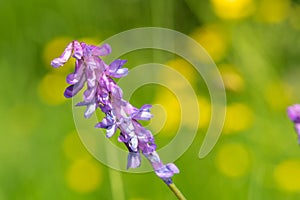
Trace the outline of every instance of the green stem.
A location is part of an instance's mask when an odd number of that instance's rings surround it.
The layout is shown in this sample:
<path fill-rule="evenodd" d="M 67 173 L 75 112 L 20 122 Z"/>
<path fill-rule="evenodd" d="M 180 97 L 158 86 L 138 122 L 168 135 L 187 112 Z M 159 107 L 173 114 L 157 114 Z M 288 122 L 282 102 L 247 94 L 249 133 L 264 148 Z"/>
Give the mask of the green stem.
<path fill-rule="evenodd" d="M 172 184 L 168 184 L 168 186 L 172 191 L 178 199 L 179 200 L 186 200 L 186 199 L 179 189 L 178 189 L 174 183 L 170 183 Z"/>

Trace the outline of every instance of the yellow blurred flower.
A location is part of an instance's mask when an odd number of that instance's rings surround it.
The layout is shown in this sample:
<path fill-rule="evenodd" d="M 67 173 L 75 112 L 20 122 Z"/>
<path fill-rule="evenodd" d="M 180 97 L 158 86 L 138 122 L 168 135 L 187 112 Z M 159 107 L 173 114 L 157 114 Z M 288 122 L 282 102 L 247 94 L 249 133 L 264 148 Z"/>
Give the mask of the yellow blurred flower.
<path fill-rule="evenodd" d="M 202 97 L 198 97 L 198 101 L 200 112 L 199 128 L 202 128 L 207 127 L 210 122 L 211 116 L 211 105 L 210 103 L 206 98 Z"/>
<path fill-rule="evenodd" d="M 162 128 L 161 132 L 165 133 L 166 136 L 169 136 L 175 134 L 180 124 L 181 118 L 181 110 L 180 105 L 177 98 L 176 97 L 173 93 L 166 89 L 161 89 L 157 94 L 156 98 L 153 103 L 153 104 L 157 104 L 161 106 L 165 112 L 163 113 L 158 113 L 153 117 L 156 117 L 164 121 L 165 121 L 164 127 Z M 151 126 L 156 127 L 161 126 L 160 122 L 154 121 L 151 124 Z"/>
<path fill-rule="evenodd" d="M 244 176 L 249 170 L 251 162 L 250 157 L 250 155 L 247 149 L 241 144 L 236 143 L 232 143 L 230 144 L 226 144 L 221 146 L 217 153 L 215 160 L 216 165 L 219 171 L 226 176 L 233 178 L 236 178 Z"/>
<path fill-rule="evenodd" d="M 196 76 L 195 76 L 197 72 L 190 63 L 185 60 L 181 58 L 177 58 L 177 59 L 172 60 L 166 63 L 166 65 L 171 67 L 177 71 L 187 79 L 190 83 L 194 83 L 196 78 Z M 178 79 L 175 79 L 171 76 L 169 76 L 170 74 L 169 75 L 164 77 L 171 80 L 167 82 L 172 82 L 180 87 L 181 82 L 178 82 Z"/>
<path fill-rule="evenodd" d="M 65 76 L 60 74 L 54 73 L 48 73 L 50 74 L 46 74 L 39 84 L 38 89 L 38 93 L 40 97 L 43 102 L 49 105 L 57 105 L 61 104 L 66 101 L 66 99 L 63 94 L 64 94 L 64 91 L 67 86 L 67 84 L 65 80 Z"/>
<path fill-rule="evenodd" d="M 229 64 L 221 64 L 223 65 L 219 65 L 219 69 L 222 76 L 225 87 L 227 90 L 235 92 L 240 92 L 243 90 L 244 86 L 244 81 L 240 74 L 237 71 L 234 66 L 233 66 Z"/>
<path fill-rule="evenodd" d="M 64 140 L 63 145 L 63 150 L 66 157 L 71 160 L 75 160 L 81 158 L 86 158 L 90 156 L 80 139 L 78 134 L 75 130 L 74 132 L 67 134 Z"/>
<path fill-rule="evenodd" d="M 260 0 L 258 16 L 261 21 L 269 23 L 279 23 L 286 19 L 288 15 L 290 12 L 291 7 L 290 4 L 291 4 L 290 0 L 262 0 L 261 2 Z"/>
<path fill-rule="evenodd" d="M 296 5 L 292 7 L 290 12 L 289 19 L 292 26 L 297 29 L 300 30 L 300 5 Z"/>
<path fill-rule="evenodd" d="M 270 83 L 266 85 L 264 95 L 265 93 L 265 99 L 272 109 L 277 111 L 281 111 L 285 110 L 287 106 L 291 103 L 292 95 L 292 89 L 285 83 L 279 80 Z"/>
<path fill-rule="evenodd" d="M 166 111 L 162 105 L 158 104 L 153 104 L 151 109 L 151 113 L 155 116 L 150 120 L 150 123 L 146 126 L 145 127 L 146 129 L 150 129 L 153 135 L 157 134 L 158 133 L 162 130 L 165 125 L 167 119 L 167 115 Z"/>
<path fill-rule="evenodd" d="M 81 159 L 74 161 L 68 170 L 66 176 L 66 180 L 69 187 L 75 191 L 81 193 L 87 193 L 91 192 L 95 190 L 99 187 L 102 182 L 102 175 L 101 170 L 98 163 L 97 163 L 91 159 Z"/>
<path fill-rule="evenodd" d="M 293 192 L 300 192 L 300 160 L 289 160 L 285 161 L 276 166 L 274 170 L 274 178 L 280 188 L 286 191 Z"/>
<path fill-rule="evenodd" d="M 254 119 L 253 120 L 254 116 L 253 112 L 250 107 L 245 104 L 239 103 L 235 103 L 228 106 L 226 112 L 226 116 L 223 131 L 224 134 L 230 134 L 248 129 L 252 124 Z"/>
<path fill-rule="evenodd" d="M 254 2 L 251 0 L 211 0 L 211 1 L 215 14 L 221 18 L 226 19 L 240 19 L 249 16 L 253 13 L 255 9 Z"/>
<path fill-rule="evenodd" d="M 216 24 L 212 24 L 196 29 L 191 35 L 191 37 L 195 39 L 198 43 L 202 45 L 207 52 L 212 58 L 216 62 L 221 60 L 225 55 L 228 48 L 229 40 L 226 30 L 221 26 Z"/>

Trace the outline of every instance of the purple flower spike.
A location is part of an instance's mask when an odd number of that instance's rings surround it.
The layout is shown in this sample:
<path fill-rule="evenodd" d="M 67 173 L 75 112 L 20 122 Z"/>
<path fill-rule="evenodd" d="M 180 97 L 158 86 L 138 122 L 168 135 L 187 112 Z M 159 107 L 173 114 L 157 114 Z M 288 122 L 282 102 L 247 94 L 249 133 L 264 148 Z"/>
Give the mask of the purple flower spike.
<path fill-rule="evenodd" d="M 298 142 L 300 145 L 300 104 L 296 104 L 294 105 L 293 105 L 289 107 L 288 106 L 287 112 L 288 116 L 290 119 L 294 124 L 295 129 L 298 136 Z"/>
<path fill-rule="evenodd" d="M 123 99 L 123 93 L 121 89 L 112 78 L 120 78 L 128 74 L 128 68 L 122 68 L 127 61 L 118 59 L 108 65 L 98 56 L 104 56 L 111 53 L 111 49 L 109 45 L 105 44 L 101 46 L 88 45 L 83 42 L 72 41 L 67 47 L 59 58 L 54 59 L 50 64 L 54 67 L 58 67 L 64 65 L 71 56 L 76 59 L 75 69 L 73 73 L 69 74 L 65 80 L 71 85 L 65 89 L 65 97 L 70 98 L 74 96 L 86 85 L 86 88 L 83 94 L 83 101 L 75 105 L 78 106 L 87 106 L 83 116 L 89 119 L 98 107 L 106 115 L 101 122 L 95 125 L 96 128 L 102 128 L 106 129 L 106 136 L 109 138 L 115 134 L 118 128 L 120 131 L 119 142 L 123 142 L 129 151 L 127 164 L 127 168 L 135 168 L 140 166 L 141 162 L 140 154 L 142 153 L 150 162 L 157 176 L 169 184 L 173 183 L 171 178 L 174 174 L 179 173 L 178 168 L 172 163 L 165 165 L 161 162 L 160 158 L 156 151 L 156 146 L 152 133 L 141 125 L 137 120 L 150 120 L 153 116 L 150 112 L 151 105 L 147 104 L 138 109 Z"/>

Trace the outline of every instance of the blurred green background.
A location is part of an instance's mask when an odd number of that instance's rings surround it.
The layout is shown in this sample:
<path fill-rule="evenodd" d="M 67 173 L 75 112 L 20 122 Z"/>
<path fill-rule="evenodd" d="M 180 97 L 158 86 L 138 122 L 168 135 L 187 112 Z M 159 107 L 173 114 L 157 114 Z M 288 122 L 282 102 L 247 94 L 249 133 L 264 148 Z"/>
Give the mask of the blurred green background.
<path fill-rule="evenodd" d="M 96 199 L 131 200 L 176 199 L 168 189 L 153 173 L 141 174 L 120 173 L 107 167 L 96 160 L 90 155 L 82 144 L 77 134 L 72 116 L 72 102 L 63 98 L 66 77 L 72 66 L 72 61 L 59 70 L 50 68 L 50 61 L 59 55 L 71 40 L 76 39 L 88 43 L 97 44 L 111 36 L 125 30 L 138 27 L 155 26 L 170 28 L 191 36 L 203 46 L 215 61 L 223 77 L 227 95 L 227 116 L 221 137 L 214 149 L 206 158 L 200 160 L 197 155 L 209 122 L 210 102 L 205 85 L 193 72 L 193 68 L 183 60 L 174 56 L 159 54 L 159 60 L 173 67 L 188 78 L 198 92 L 201 115 L 198 133 L 191 147 L 175 162 L 182 172 L 174 177 L 174 181 L 188 199 L 300 199 L 300 162 L 299 147 L 292 123 L 286 117 L 286 107 L 300 101 L 300 1 L 294 0 L 154 0 L 121 0 L 117 1 L 91 0 L 82 1 L 34 0 L 1 0 L 0 5 L 0 72 L 1 80 L 0 91 L 2 96 L 0 100 L 0 200 L 20 199 L 24 200 L 41 199 L 80 199 L 91 200 Z M 133 104 L 139 106 L 145 103 L 159 103 L 164 106 L 165 115 L 154 109 L 155 116 L 166 119 L 165 127 L 155 136 L 159 147 L 168 143 L 176 132 L 177 125 L 180 120 L 180 110 L 174 94 L 164 88 L 148 85 L 138 90 L 132 97 Z M 131 53 L 122 57 L 129 60 L 126 67 L 130 68 L 136 65 L 153 61 L 157 52 L 148 50 Z"/>

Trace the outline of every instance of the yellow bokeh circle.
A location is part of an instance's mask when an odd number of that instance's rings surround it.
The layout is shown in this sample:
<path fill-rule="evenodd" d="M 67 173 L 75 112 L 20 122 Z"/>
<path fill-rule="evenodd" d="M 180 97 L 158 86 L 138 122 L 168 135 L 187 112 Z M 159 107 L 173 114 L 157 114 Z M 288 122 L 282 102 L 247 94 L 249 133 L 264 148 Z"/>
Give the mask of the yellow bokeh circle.
<path fill-rule="evenodd" d="M 43 102 L 49 105 L 57 105 L 61 104 L 67 100 L 64 96 L 64 91 L 67 86 L 67 84 L 65 80 L 65 76 L 60 74 L 54 73 L 48 73 L 50 74 L 46 74 L 40 82 L 38 88 L 38 92 L 39 96 Z"/>
<path fill-rule="evenodd" d="M 242 77 L 237 71 L 235 67 L 229 64 L 222 64 L 218 66 L 223 79 L 224 85 L 227 91 L 240 92 L 244 89 L 244 81 Z"/>
<path fill-rule="evenodd" d="M 187 79 L 190 83 L 194 83 L 196 78 L 196 73 L 191 64 L 185 60 L 181 58 L 176 58 L 178 59 L 170 60 L 170 61 L 166 63 L 166 65 L 171 67 L 177 71 Z M 173 80 L 175 79 L 171 79 L 175 77 L 170 76 L 170 74 L 167 75 L 169 76 L 164 76 L 164 78 L 167 78 L 171 80 L 176 82 L 177 80 L 177 84 L 178 86 L 181 82 L 177 79 Z M 182 85 L 184 85 L 183 83 Z"/>
<path fill-rule="evenodd" d="M 286 83 L 281 80 L 275 80 L 277 81 L 273 81 L 265 85 L 264 92 L 265 99 L 268 104 L 273 110 L 280 111 L 285 111 L 287 106 L 288 105 L 292 103 L 292 87 L 290 86 Z"/>
<path fill-rule="evenodd" d="M 252 110 L 248 105 L 240 103 L 235 103 L 228 106 L 226 112 L 226 116 L 223 131 L 224 134 L 229 134 L 234 133 L 248 129 L 252 124 L 254 119 L 254 115 Z"/>
<path fill-rule="evenodd" d="M 165 112 L 157 116 L 157 115 L 154 117 L 158 117 L 165 121 L 164 125 L 161 131 L 166 136 L 170 136 L 175 134 L 177 129 L 178 129 L 181 119 L 181 108 L 177 98 L 176 97 L 172 92 L 166 89 L 163 89 L 158 91 L 156 98 L 154 101 L 154 104 L 157 104 L 161 106 L 164 111 Z M 166 120 L 162 119 L 166 117 Z M 154 123 L 153 126 L 155 126 Z"/>
<path fill-rule="evenodd" d="M 274 178 L 280 188 L 286 191 L 293 192 L 300 192 L 300 160 L 289 160 L 285 161 L 276 166 L 274 170 Z"/>
<path fill-rule="evenodd" d="M 253 13 L 255 9 L 254 2 L 251 0 L 211 0 L 211 4 L 212 2 L 213 9 L 217 16 L 224 19 L 240 19 L 249 16 Z"/>
<path fill-rule="evenodd" d="M 165 125 L 167 119 L 167 115 L 166 111 L 162 105 L 158 104 L 153 104 L 151 109 L 151 113 L 152 113 L 154 117 L 152 118 L 150 122 L 145 128 L 151 130 L 151 131 L 153 135 L 157 134 L 162 130 Z"/>
<path fill-rule="evenodd" d="M 219 151 L 217 153 L 215 160 L 216 165 L 219 171 L 226 176 L 233 178 L 235 178 L 240 177 L 244 175 L 249 171 L 250 165 L 250 155 L 247 149 L 241 144 L 236 143 L 232 143 L 230 144 L 226 144 L 220 147 Z"/>
<path fill-rule="evenodd" d="M 88 193 L 93 191 L 97 189 L 100 185 L 102 181 L 102 175 L 101 170 L 98 163 L 97 163 L 91 159 L 79 159 L 75 161 L 74 161 L 67 172 L 66 176 L 66 180 L 69 187 L 75 191 L 81 193 Z"/>
<path fill-rule="evenodd" d="M 71 160 L 75 160 L 81 158 L 86 158 L 90 157 L 90 155 L 82 143 L 77 132 L 74 131 L 74 132 L 67 134 L 63 142 L 63 150 L 64 154 L 67 158 Z"/>
<path fill-rule="evenodd" d="M 199 124 L 198 123 L 199 128 L 202 128 L 207 127 L 210 122 L 211 116 L 211 105 L 209 101 L 204 97 L 198 97 L 198 101 L 200 113 L 200 117 Z"/>
<path fill-rule="evenodd" d="M 195 39 L 198 43 L 204 47 L 204 48 L 214 61 L 220 61 L 226 54 L 228 48 L 229 42 L 229 40 L 227 32 L 223 27 L 217 24 L 210 24 L 203 27 L 196 29 L 191 35 L 191 37 Z"/>
<path fill-rule="evenodd" d="M 290 0 L 264 0 L 260 1 L 258 16 L 261 21 L 268 23 L 279 23 L 286 19 L 291 10 L 291 8 L 290 4 L 291 4 Z"/>

